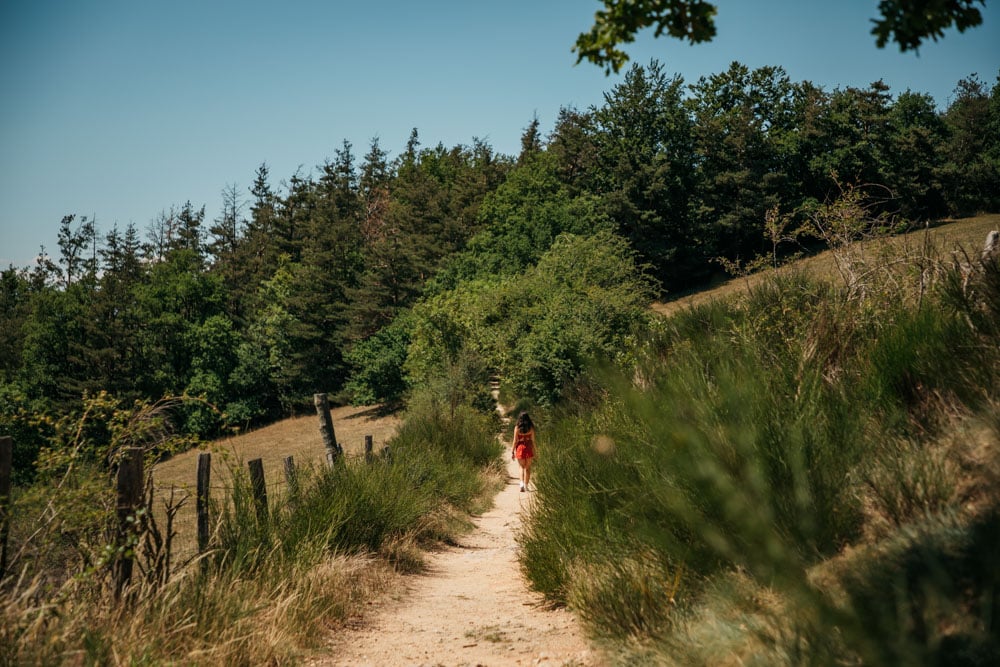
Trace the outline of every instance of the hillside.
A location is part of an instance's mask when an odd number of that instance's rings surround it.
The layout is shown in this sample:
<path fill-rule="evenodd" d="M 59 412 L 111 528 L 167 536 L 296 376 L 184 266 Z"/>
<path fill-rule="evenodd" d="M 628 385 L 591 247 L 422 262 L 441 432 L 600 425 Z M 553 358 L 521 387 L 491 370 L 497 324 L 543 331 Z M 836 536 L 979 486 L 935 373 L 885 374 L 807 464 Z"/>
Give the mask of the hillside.
<path fill-rule="evenodd" d="M 886 242 L 898 247 L 915 247 L 923 244 L 926 236 L 941 256 L 962 247 L 973 256 L 978 254 L 989 231 L 1000 228 L 1000 214 L 985 214 L 972 217 L 945 221 L 934 226 L 878 241 Z M 676 296 L 653 304 L 653 309 L 661 314 L 670 315 L 681 309 L 725 298 L 739 292 L 768 278 L 773 271 L 765 270 L 747 277 L 733 278 L 707 288 Z M 828 250 L 792 262 L 778 269 L 778 271 L 802 271 L 819 276 L 836 277 L 835 261 L 832 252 Z"/>
<path fill-rule="evenodd" d="M 318 465 L 325 461 L 325 452 L 316 415 L 290 418 L 253 431 L 216 441 L 208 449 L 212 454 L 212 488 L 219 491 L 231 485 L 232 471 L 236 466 L 246 471 L 246 462 L 258 458 L 262 458 L 267 486 L 271 500 L 276 497 L 285 484 L 283 464 L 285 458 L 291 456 L 297 466 Z M 193 496 L 199 454 L 206 450 L 190 450 L 158 464 L 154 470 L 154 484 L 161 498 L 168 498 L 172 487 L 181 490 L 179 495 L 193 494 L 177 515 L 178 550 L 182 556 L 193 552 L 196 544 L 196 516 Z M 375 451 L 379 451 L 395 433 L 400 423 L 399 413 L 384 413 L 377 407 L 359 407 L 347 406 L 331 409 L 336 436 L 348 457 L 363 456 L 365 435 L 372 435 Z"/>
<path fill-rule="evenodd" d="M 987 231 L 1000 228 L 1000 215 L 983 215 L 888 239 L 850 244 L 785 267 L 778 281 L 771 270 L 655 306 L 669 317 L 631 370 L 602 373 L 545 431 L 553 444 L 541 470 L 558 470 L 539 487 L 538 502 L 521 543 L 522 564 L 535 590 L 576 610 L 587 631 L 615 648 L 616 664 L 699 665 L 736 664 L 997 664 L 1000 654 L 996 622 L 998 503 L 1000 469 L 999 267 L 994 260 L 979 261 Z"/>

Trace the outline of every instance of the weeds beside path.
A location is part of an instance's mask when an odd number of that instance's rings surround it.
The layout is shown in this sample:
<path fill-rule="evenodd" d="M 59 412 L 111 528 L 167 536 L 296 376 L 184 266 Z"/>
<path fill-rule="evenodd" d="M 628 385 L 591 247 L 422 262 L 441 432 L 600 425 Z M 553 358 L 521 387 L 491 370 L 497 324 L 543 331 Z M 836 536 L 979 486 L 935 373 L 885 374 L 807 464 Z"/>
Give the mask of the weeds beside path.
<path fill-rule="evenodd" d="M 406 665 L 503 665 L 584 666 L 601 664 L 598 655 L 590 648 L 574 616 L 566 610 L 545 608 L 540 595 L 530 592 L 518 566 L 516 537 L 524 510 L 534 494 L 518 492 L 516 463 L 508 461 L 508 480 L 502 491 L 496 497 L 493 509 L 474 519 L 476 530 L 458 540 L 459 544 L 429 555 L 427 573 L 406 579 L 407 590 L 389 602 L 360 628 L 343 631 L 331 638 L 329 656 L 313 661 L 315 667 Z"/>

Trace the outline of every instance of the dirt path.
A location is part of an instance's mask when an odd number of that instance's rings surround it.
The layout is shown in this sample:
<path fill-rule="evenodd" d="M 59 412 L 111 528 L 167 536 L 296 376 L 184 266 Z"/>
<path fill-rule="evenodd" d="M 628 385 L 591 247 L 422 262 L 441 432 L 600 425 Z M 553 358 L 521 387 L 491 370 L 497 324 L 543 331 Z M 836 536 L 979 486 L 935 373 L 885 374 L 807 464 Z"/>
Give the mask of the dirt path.
<path fill-rule="evenodd" d="M 538 595 L 530 593 L 517 565 L 515 535 L 521 520 L 521 512 L 531 500 L 534 494 L 519 492 L 516 463 L 508 461 L 509 479 L 504 489 L 496 496 L 494 508 L 475 520 L 476 530 L 459 540 L 460 545 L 430 555 L 427 574 L 406 579 L 409 588 L 379 611 L 363 629 L 344 631 L 332 641 L 331 658 L 312 663 L 317 667 L 396 666 L 503 666 L 507 665 L 585 667 L 602 664 L 597 652 L 588 645 L 574 617 L 568 611 L 545 609 Z"/>

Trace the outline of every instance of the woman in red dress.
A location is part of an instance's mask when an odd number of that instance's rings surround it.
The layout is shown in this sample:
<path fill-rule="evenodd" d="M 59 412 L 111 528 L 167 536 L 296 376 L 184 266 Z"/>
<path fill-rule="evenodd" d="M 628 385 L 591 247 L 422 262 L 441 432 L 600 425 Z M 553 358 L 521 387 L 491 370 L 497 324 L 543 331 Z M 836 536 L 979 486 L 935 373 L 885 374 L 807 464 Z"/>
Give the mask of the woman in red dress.
<path fill-rule="evenodd" d="M 535 434 L 533 422 L 527 412 L 522 412 L 519 417 L 514 430 L 512 452 L 512 458 L 517 460 L 521 468 L 520 491 L 525 492 L 530 481 L 532 460 L 535 454 Z"/>

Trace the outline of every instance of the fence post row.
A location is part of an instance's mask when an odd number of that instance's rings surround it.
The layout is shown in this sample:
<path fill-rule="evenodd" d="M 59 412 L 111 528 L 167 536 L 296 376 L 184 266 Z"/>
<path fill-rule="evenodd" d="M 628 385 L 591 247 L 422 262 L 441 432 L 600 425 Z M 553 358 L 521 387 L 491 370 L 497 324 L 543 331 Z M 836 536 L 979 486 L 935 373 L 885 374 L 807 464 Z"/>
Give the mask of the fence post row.
<path fill-rule="evenodd" d="M 267 520 L 268 512 L 267 497 L 263 466 L 262 459 L 258 458 L 248 462 L 250 478 L 253 496 L 259 521 L 263 522 Z"/>
<path fill-rule="evenodd" d="M 366 435 L 364 439 L 364 454 L 366 462 L 370 463 L 373 459 L 373 435 Z"/>
<path fill-rule="evenodd" d="M 119 551 L 114 566 L 114 577 L 116 585 L 116 595 L 120 595 L 131 580 L 138 532 L 138 523 L 136 512 L 142 502 L 143 484 L 143 450 L 137 447 L 129 447 L 124 449 L 117 473 L 117 539 L 116 546 Z"/>
<path fill-rule="evenodd" d="M 320 422 L 320 429 L 326 451 L 328 464 L 332 465 L 340 454 L 342 454 L 342 449 L 337 442 L 335 433 L 327 395 L 326 393 L 318 393 L 314 395 L 314 403 Z"/>
<path fill-rule="evenodd" d="M 1 436 L 0 441 L 0 580 L 2 580 L 6 572 L 10 517 L 10 495 L 12 471 L 13 439 L 8 436 Z"/>
<path fill-rule="evenodd" d="M 197 497 L 196 501 L 198 550 L 199 554 L 203 554 L 207 550 L 209 539 L 209 501 L 211 470 L 211 454 L 207 452 L 199 453 L 197 473 Z"/>

